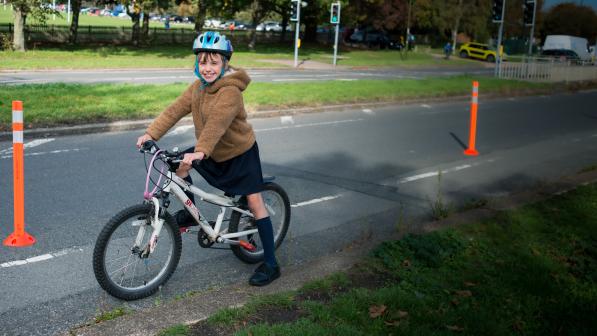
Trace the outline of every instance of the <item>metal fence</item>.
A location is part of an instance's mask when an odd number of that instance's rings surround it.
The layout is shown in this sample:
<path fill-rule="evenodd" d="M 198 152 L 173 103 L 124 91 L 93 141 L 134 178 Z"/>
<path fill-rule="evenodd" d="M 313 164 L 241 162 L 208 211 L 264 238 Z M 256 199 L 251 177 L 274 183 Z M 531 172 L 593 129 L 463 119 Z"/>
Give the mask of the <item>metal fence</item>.
<path fill-rule="evenodd" d="M 559 82 L 580 81 L 597 80 L 597 65 L 593 62 L 569 61 L 561 61 L 551 58 L 527 58 L 517 62 L 504 62 L 500 64 L 499 78 L 521 80 L 544 82 Z"/>

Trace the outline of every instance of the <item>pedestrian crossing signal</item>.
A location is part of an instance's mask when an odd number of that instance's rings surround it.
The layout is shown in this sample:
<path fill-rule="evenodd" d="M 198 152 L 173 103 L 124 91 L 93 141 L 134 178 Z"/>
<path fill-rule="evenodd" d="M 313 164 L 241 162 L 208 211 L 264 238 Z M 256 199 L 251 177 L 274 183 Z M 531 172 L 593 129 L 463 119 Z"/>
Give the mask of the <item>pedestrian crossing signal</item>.
<path fill-rule="evenodd" d="M 330 23 L 335 24 L 339 24 L 340 18 L 340 3 L 338 2 L 331 4 L 331 8 L 330 12 L 331 14 L 330 19 Z"/>
<path fill-rule="evenodd" d="M 299 19 L 298 8 L 299 4 L 299 0 L 291 0 L 291 10 L 290 21 L 297 22 Z"/>
<path fill-rule="evenodd" d="M 495 0 L 493 1 L 492 12 L 492 18 L 493 22 L 500 22 L 504 19 L 502 17 L 504 4 L 504 0 Z"/>
<path fill-rule="evenodd" d="M 523 20 L 525 25 L 533 25 L 533 18 L 534 14 L 535 2 L 534 0 L 525 0 L 525 2 L 523 6 L 524 11 L 523 14 Z"/>

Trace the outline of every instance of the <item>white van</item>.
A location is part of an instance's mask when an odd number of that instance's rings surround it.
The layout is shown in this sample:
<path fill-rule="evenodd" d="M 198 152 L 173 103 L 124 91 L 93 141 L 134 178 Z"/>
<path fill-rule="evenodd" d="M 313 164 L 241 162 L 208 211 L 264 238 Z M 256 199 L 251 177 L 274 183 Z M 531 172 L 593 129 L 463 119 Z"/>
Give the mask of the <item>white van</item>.
<path fill-rule="evenodd" d="M 585 38 L 566 35 L 548 35 L 545 40 L 543 50 L 571 50 L 575 52 L 582 61 L 591 61 L 592 57 L 588 49 L 588 42 Z"/>

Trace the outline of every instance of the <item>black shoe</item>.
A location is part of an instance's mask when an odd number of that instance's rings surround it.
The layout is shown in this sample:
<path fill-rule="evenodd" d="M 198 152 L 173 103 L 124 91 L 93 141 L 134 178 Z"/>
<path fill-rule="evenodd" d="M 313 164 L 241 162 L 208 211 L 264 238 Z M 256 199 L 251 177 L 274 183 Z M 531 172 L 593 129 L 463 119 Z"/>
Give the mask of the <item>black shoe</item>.
<path fill-rule="evenodd" d="M 181 228 L 185 228 L 191 226 L 197 226 L 198 224 L 194 219 L 190 213 L 185 209 L 184 209 L 177 211 L 174 217 L 180 229 Z"/>
<path fill-rule="evenodd" d="M 262 263 L 255 271 L 249 280 L 249 284 L 255 286 L 263 286 L 267 285 L 280 276 L 280 267 L 277 265 L 273 267 L 266 263 Z"/>

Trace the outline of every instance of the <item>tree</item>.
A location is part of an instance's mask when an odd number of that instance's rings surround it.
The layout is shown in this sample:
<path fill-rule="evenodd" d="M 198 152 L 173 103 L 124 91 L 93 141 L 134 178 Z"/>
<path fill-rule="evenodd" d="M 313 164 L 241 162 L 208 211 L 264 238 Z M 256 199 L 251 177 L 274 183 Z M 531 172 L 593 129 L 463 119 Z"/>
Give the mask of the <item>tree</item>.
<path fill-rule="evenodd" d="M 26 20 L 28 16 L 31 16 L 44 24 L 48 15 L 56 12 L 49 7 L 45 1 L 41 0 L 9 0 L 13 7 L 14 26 L 13 43 L 13 48 L 18 51 L 26 51 L 25 38 L 25 30 Z"/>
<path fill-rule="evenodd" d="M 73 14 L 71 23 L 69 31 L 69 43 L 72 45 L 76 44 L 77 40 L 78 30 L 78 25 L 80 10 L 82 2 L 82 0 L 73 0 L 72 3 L 72 8 Z"/>
<path fill-rule="evenodd" d="M 549 35 L 559 34 L 577 36 L 586 38 L 593 43 L 597 35 L 597 15 L 591 7 L 585 6 L 580 6 L 573 3 L 565 3 L 552 7 L 545 15 L 541 32 L 542 39 Z"/>

